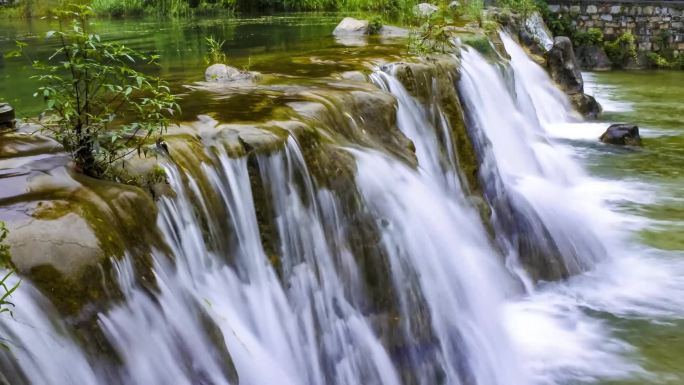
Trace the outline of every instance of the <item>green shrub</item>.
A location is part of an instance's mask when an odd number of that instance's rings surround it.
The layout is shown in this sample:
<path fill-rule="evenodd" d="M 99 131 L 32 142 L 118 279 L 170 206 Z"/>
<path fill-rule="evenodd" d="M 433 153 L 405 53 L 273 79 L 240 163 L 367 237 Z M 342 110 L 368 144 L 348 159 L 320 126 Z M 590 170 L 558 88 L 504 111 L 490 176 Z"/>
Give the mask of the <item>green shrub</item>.
<path fill-rule="evenodd" d="M 606 41 L 604 44 L 605 51 L 610 60 L 616 65 L 620 66 L 624 66 L 628 60 L 636 58 L 636 51 L 635 36 L 628 32 L 625 32 L 616 39 L 612 41 Z"/>
<path fill-rule="evenodd" d="M 508 9 L 526 18 L 535 12 L 539 11 L 539 7 L 537 1 L 533 0 L 497 0 L 498 6 L 503 8 Z"/>
<path fill-rule="evenodd" d="M 463 13 L 463 17 L 469 20 L 476 21 L 481 24 L 483 20 L 484 1 L 480 0 L 470 0 L 465 3 Z"/>
<path fill-rule="evenodd" d="M 368 33 L 371 35 L 374 35 L 379 33 L 383 26 L 382 18 L 379 16 L 373 16 L 369 21 Z"/>
<path fill-rule="evenodd" d="M 48 38 L 57 39 L 57 48 L 46 62 L 34 61 L 34 67 L 39 73 L 35 78 L 42 84 L 34 95 L 43 99 L 46 104 L 45 119 L 36 122 L 47 132 L 57 139 L 71 155 L 80 171 L 92 177 L 116 179 L 112 165 L 130 155 L 144 151 L 144 145 L 155 137 L 159 137 L 168 127 L 170 116 L 179 109 L 176 99 L 162 79 L 144 74 L 132 66 L 155 65 L 158 57 L 146 55 L 122 45 L 102 41 L 99 35 L 90 31 L 89 17 L 94 13 L 89 6 L 70 4 L 60 11 L 55 19 L 59 22 L 60 30 L 48 32 Z"/>
<path fill-rule="evenodd" d="M 453 48 L 452 40 L 453 36 L 448 25 L 444 23 L 439 22 L 433 18 L 429 18 L 417 31 L 413 31 L 409 36 L 409 51 L 415 54 L 422 55 L 432 53 L 445 53 Z"/>
<path fill-rule="evenodd" d="M 550 30 L 554 36 L 567 36 L 569 37 L 574 35 L 575 29 L 572 24 L 572 20 L 569 16 L 562 14 L 556 15 L 550 15 L 548 20 L 545 20 Z"/>
<path fill-rule="evenodd" d="M 599 46 L 603 44 L 604 36 L 601 30 L 597 28 L 590 28 L 586 31 L 580 32 L 576 32 L 572 37 L 575 46 Z"/>
<path fill-rule="evenodd" d="M 646 56 L 647 61 L 650 67 L 655 68 L 666 69 L 673 68 L 674 65 L 667 59 L 659 54 L 655 52 L 649 52 Z"/>

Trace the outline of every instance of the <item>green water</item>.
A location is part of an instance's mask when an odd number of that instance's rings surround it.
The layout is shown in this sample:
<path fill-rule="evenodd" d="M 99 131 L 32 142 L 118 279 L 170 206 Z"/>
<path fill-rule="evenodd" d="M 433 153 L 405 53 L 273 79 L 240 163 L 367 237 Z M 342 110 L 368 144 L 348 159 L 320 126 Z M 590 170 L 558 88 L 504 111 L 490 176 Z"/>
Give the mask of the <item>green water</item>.
<path fill-rule="evenodd" d="M 226 117 L 245 112 L 244 104 L 236 103 L 240 108 L 236 110 L 202 92 L 194 92 L 188 97 L 185 86 L 203 80 L 205 67 L 206 37 L 213 36 L 218 40 L 225 40 L 224 49 L 230 65 L 279 77 L 278 82 L 303 82 L 341 72 L 368 68 L 368 63 L 380 58 L 396 58 L 406 47 L 405 42 L 383 42 L 378 39 L 370 39 L 364 47 L 355 47 L 336 40 L 331 32 L 343 16 L 333 13 L 323 13 L 247 18 L 155 19 L 94 20 L 92 28 L 106 40 L 118 42 L 142 51 L 162 55 L 157 73 L 170 83 L 174 92 L 185 95 L 181 102 L 184 112 L 183 120 L 193 120 L 196 115 L 204 113 L 222 114 Z M 41 111 L 41 103 L 31 96 L 38 84 L 30 77 L 33 73 L 29 60 L 0 58 L 0 98 L 13 104 L 21 117 L 35 115 Z M 26 51 L 32 59 L 46 59 L 55 48 L 55 42 L 44 39 L 47 32 L 56 28 L 54 24 L 40 20 L 29 21 L 0 21 L 0 52 L 5 53 L 14 49 L 14 41 L 19 40 L 30 44 Z"/>
<path fill-rule="evenodd" d="M 660 222 L 660 224 L 642 232 L 642 238 L 648 244 L 655 247 L 670 250 L 684 250 L 684 73 L 680 71 L 673 72 L 617 72 L 597 74 L 599 96 L 605 96 L 619 103 L 615 106 L 608 104 L 602 119 L 606 121 L 632 122 L 640 126 L 644 142 L 643 148 L 609 152 L 602 152 L 591 161 L 592 169 L 599 174 L 611 177 L 631 179 L 654 186 L 657 190 L 658 199 L 655 204 L 637 205 L 626 209 L 631 212 Z"/>
<path fill-rule="evenodd" d="M 597 96 L 608 100 L 602 119 L 607 122 L 630 122 L 640 125 L 644 146 L 638 149 L 610 149 L 594 147 L 587 148 L 585 153 L 591 171 L 600 176 L 639 184 L 645 195 L 650 195 L 643 204 L 632 203 L 621 206 L 617 209 L 649 222 L 637 234 L 638 240 L 662 258 L 678 263 L 684 256 L 684 72 L 655 72 L 615 72 L 595 74 Z M 654 378 L 623 382 L 611 382 L 611 384 L 639 384 L 650 383 L 684 384 L 684 322 L 676 319 L 664 322 L 656 322 L 646 319 L 640 320 L 613 318 L 609 320 L 618 336 L 636 347 L 644 368 L 655 374 Z"/>

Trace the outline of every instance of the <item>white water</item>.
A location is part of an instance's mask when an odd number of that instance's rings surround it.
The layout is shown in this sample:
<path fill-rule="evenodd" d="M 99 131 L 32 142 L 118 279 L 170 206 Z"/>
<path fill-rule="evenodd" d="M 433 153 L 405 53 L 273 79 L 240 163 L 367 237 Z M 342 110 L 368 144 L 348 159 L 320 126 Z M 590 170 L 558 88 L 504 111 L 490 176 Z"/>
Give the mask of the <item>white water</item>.
<path fill-rule="evenodd" d="M 358 162 L 358 182 L 365 199 L 374 213 L 388 222 L 384 227 L 383 242 L 390 255 L 395 284 L 399 287 L 404 315 L 418 311 L 417 305 L 411 302 L 411 286 L 405 284 L 406 278 L 415 274 L 423 297 L 428 304 L 433 330 L 439 341 L 440 360 L 446 371 L 446 384 L 474 383 L 479 384 L 523 384 L 527 382 L 500 322 L 503 296 L 509 280 L 493 249 L 489 248 L 483 228 L 477 225 L 477 218 L 471 209 L 462 206 L 448 195 L 428 174 L 419 174 L 398 163 L 376 153 L 355 151 Z"/>
<path fill-rule="evenodd" d="M 614 215 L 604 207 L 600 194 L 586 194 L 598 184 L 586 175 L 566 149 L 553 143 L 546 131 L 547 126 L 574 121 L 566 97 L 552 85 L 543 70 L 531 61 L 509 37 L 502 33 L 502 39 L 511 57 L 512 83 L 505 78 L 506 71 L 489 64 L 474 50 L 463 51 L 463 69 L 460 87 L 466 109 L 469 113 L 472 127 L 482 138 L 480 142 L 486 159 L 491 159 L 483 166 L 493 168 L 483 172 L 500 177 L 503 187 L 501 194 L 509 194 L 514 206 L 518 206 L 531 223 L 541 220 L 558 249 L 565 269 L 574 274 L 590 269 L 598 262 L 610 257 L 609 253 L 623 240 L 614 230 Z"/>
<path fill-rule="evenodd" d="M 626 317 L 678 317 L 684 307 L 684 268 L 675 262 L 667 263 L 629 245 L 622 230 L 631 219 L 608 210 L 604 197 L 625 199 L 622 186 L 588 177 L 566 147 L 554 141 L 554 137 L 589 139 L 590 135 L 563 134 L 578 124 L 565 98 L 542 72 L 505 34 L 502 38 L 513 60 L 507 69 L 491 65 L 473 51 L 464 52 L 460 90 L 483 151 L 483 178 L 496 185 L 494 191 L 511 195 L 513 203 L 535 223 L 549 231 L 569 271 L 582 274 L 564 282 L 534 287 L 515 260 L 515 250 L 498 251 L 462 190 L 455 159 L 448 126 L 438 105 L 424 106 L 411 97 L 391 73 L 379 72 L 373 75 L 376 84 L 397 96 L 399 128 L 417 145 L 418 171 L 374 149 L 349 149 L 357 160 L 357 182 L 360 195 L 382 232 L 381 245 L 389 259 L 394 294 L 398 297 L 405 363 L 419 384 L 472 385 L 563 384 L 650 375 L 628 356 L 636 351 L 613 335 L 607 323 L 585 313 L 586 308 Z M 221 345 L 229 352 L 242 385 L 402 384 L 401 366 L 361 308 L 368 294 L 345 234 L 349 222 L 333 192 L 315 187 L 296 141 L 290 138 L 284 151 L 257 159 L 260 180 L 270 196 L 279 247 L 279 273 L 262 245 L 246 159 L 230 159 L 219 149 L 213 163 L 201 165 L 201 176 L 168 164 L 167 173 L 177 196 L 161 198 L 158 222 L 172 255 L 156 250 L 153 256 L 157 292 L 151 293 L 136 280 L 130 258 L 115 266 L 125 301 L 98 317 L 101 330 L 121 358 L 121 365 L 105 365 L 82 349 L 42 296 L 26 283 L 18 295 L 16 320 L 0 322 L 0 334 L 13 341 L 17 364 L 1 360 L 2 368 L 19 367 L 31 384 L 234 384 Z M 217 203 L 200 189 L 203 180 L 217 193 Z M 525 293 L 516 284 L 516 277 L 527 281 Z M 213 323 L 221 332 L 207 332 L 206 323 Z"/>

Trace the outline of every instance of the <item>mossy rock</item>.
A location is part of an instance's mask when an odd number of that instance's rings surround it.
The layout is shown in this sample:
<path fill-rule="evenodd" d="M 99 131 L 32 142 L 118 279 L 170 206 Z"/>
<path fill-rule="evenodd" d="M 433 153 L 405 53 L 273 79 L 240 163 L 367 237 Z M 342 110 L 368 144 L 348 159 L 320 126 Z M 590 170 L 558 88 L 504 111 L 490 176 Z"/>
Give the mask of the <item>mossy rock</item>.
<path fill-rule="evenodd" d="M 331 142 L 342 145 L 350 144 L 382 149 L 413 166 L 417 164 L 413 143 L 399 130 L 396 124 L 396 101 L 393 96 L 369 84 L 365 85 L 360 84 L 353 87 L 324 89 L 303 92 L 299 95 L 306 100 L 289 103 L 290 107 L 298 114 L 306 125 L 313 127 L 319 136 Z"/>
<path fill-rule="evenodd" d="M 136 187 L 93 179 L 73 171 L 67 156 L 58 153 L 41 155 L 40 162 L 25 163 L 18 170 L 7 169 L 1 178 L 3 183 L 10 183 L 15 187 L 0 197 L 0 217 L 7 223 L 10 233 L 7 241 L 11 247 L 12 260 L 21 275 L 28 276 L 46 296 L 51 299 L 62 313 L 75 315 L 87 304 L 96 302 L 105 307 L 103 298 L 116 298 L 117 287 L 113 277 L 107 275 L 110 258 L 121 258 L 127 253 L 133 258 L 145 258 L 151 245 L 160 244 L 160 238 L 156 226 L 156 206 L 148 193 Z M 151 279 L 152 274 L 147 270 L 137 272 Z M 136 266 L 149 268 L 148 263 L 141 263 Z"/>
<path fill-rule="evenodd" d="M 470 192 L 481 196 L 481 190 L 479 182 L 479 163 L 473 145 L 466 127 L 465 118 L 456 85 L 460 77 L 459 69 L 461 64 L 451 56 L 435 56 L 424 59 L 418 63 L 394 63 L 394 73 L 398 80 L 402 83 L 409 93 L 415 97 L 424 105 L 438 105 L 446 117 L 451 131 L 452 144 L 446 144 L 453 146 L 456 150 L 456 154 L 462 175 Z"/>

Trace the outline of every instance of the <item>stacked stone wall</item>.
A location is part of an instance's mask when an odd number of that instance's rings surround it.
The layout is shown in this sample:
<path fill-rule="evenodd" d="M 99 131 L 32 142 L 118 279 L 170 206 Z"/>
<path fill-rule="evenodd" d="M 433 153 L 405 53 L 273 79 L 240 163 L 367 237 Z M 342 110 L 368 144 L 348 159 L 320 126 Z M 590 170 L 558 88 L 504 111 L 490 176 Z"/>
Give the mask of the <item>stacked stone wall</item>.
<path fill-rule="evenodd" d="M 640 2 L 600 2 L 584 1 L 580 2 L 566 1 L 555 2 L 551 0 L 549 4 L 549 9 L 552 15 L 569 16 L 573 25 L 577 31 L 584 32 L 591 28 L 597 28 L 601 30 L 607 40 L 611 40 L 626 32 L 630 32 L 635 36 L 639 51 L 652 52 L 658 52 L 665 49 L 672 50 L 674 55 L 684 54 L 684 1 Z"/>

